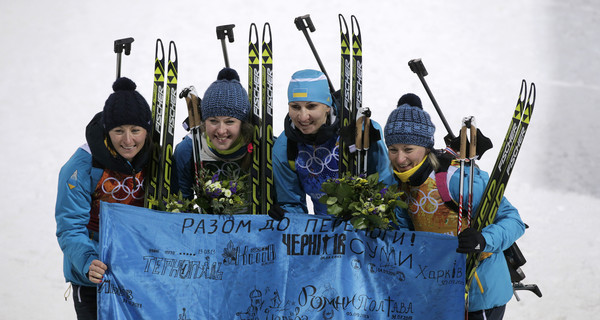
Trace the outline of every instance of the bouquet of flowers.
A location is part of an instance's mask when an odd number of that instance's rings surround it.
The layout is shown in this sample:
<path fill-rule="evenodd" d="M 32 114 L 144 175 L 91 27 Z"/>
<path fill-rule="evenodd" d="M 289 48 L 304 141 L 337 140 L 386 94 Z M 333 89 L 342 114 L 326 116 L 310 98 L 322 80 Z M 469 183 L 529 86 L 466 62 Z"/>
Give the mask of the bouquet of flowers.
<path fill-rule="evenodd" d="M 248 175 L 240 176 L 232 172 L 218 172 L 211 175 L 205 168 L 200 170 L 196 183 L 193 187 L 196 196 L 193 200 L 181 199 L 181 197 L 174 197 L 167 203 L 166 207 L 167 211 L 177 212 L 220 214 L 238 214 L 249 213 L 248 206 L 249 194 L 245 182 Z M 222 176 L 231 177 L 227 179 L 221 178 Z"/>
<path fill-rule="evenodd" d="M 345 220 L 349 220 L 355 229 L 365 229 L 372 230 L 376 228 L 381 229 L 388 229 L 392 227 L 391 223 L 397 223 L 394 209 L 398 206 L 403 208 L 407 208 L 407 204 L 398 198 L 404 193 L 398 190 L 398 185 L 387 186 L 383 183 L 379 181 L 379 174 L 375 173 L 365 178 L 364 176 L 353 176 L 349 173 L 340 178 L 330 179 L 322 184 L 321 190 L 326 194 L 318 200 L 328 206 L 327 213 Z"/>

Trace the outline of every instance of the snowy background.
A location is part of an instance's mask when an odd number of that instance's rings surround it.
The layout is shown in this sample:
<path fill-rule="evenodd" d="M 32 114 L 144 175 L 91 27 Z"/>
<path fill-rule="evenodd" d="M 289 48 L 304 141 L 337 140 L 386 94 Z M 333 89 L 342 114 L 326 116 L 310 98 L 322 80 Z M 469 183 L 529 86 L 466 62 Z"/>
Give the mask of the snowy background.
<path fill-rule="evenodd" d="M 251 22 L 272 24 L 275 80 L 275 133 L 281 132 L 285 113 L 287 81 L 296 69 L 319 68 L 301 32 L 292 24 L 295 17 L 309 13 L 317 29 L 311 36 L 334 83 L 339 88 L 339 50 L 338 13 L 358 16 L 363 35 L 364 73 L 364 103 L 374 111 L 373 118 L 383 125 L 401 95 L 409 91 L 420 95 L 437 126 L 436 147 L 443 147 L 444 129 L 416 75 L 406 66 L 409 59 L 422 58 L 429 73 L 426 79 L 451 126 L 457 130 L 463 116 L 476 116 L 478 126 L 496 145 L 478 164 L 490 171 L 508 125 L 522 79 L 536 83 L 538 91 L 534 117 L 506 194 L 531 227 L 518 242 L 528 261 L 524 268 L 527 283 L 537 283 L 545 296 L 541 299 L 526 291 L 520 294 L 522 300 L 509 302 L 506 319 L 590 319 L 600 314 L 600 239 L 595 227 L 599 225 L 600 187 L 597 183 L 600 167 L 596 152 L 600 95 L 599 71 L 600 51 L 597 34 L 600 27 L 600 4 L 591 0 L 560 1 L 556 0 L 458 1 L 316 1 L 214 1 L 79 1 L 3 0 L 0 15 L 0 109 L 0 146 L 4 147 L 0 161 L 0 192 L 4 205 L 0 215 L 0 319 L 75 319 L 72 296 L 65 302 L 63 295 L 67 287 L 62 274 L 62 255 L 55 237 L 54 208 L 58 170 L 84 141 L 84 127 L 103 106 L 115 77 L 116 56 L 113 50 L 114 39 L 135 37 L 131 54 L 122 58 L 122 74 L 137 82 L 139 91 L 151 101 L 155 38 L 176 41 L 179 54 L 179 90 L 193 84 L 202 95 L 224 64 L 215 26 L 235 23 L 235 42 L 227 44 L 231 63 L 246 83 L 248 29 Z M 185 103 L 178 101 L 177 123 L 186 117 Z M 184 135 L 183 129 L 177 129 L 177 140 Z"/>

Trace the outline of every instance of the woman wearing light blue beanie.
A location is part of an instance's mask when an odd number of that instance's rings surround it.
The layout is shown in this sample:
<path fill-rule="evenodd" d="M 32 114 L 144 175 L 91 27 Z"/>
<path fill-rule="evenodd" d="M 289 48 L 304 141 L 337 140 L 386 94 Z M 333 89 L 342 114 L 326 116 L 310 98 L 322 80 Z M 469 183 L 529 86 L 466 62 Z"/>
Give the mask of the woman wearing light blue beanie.
<path fill-rule="evenodd" d="M 433 148 L 435 128 L 428 113 L 423 110 L 420 98 L 413 94 L 405 94 L 398 102 L 398 106 L 389 116 L 384 131 L 385 139 L 393 172 L 393 179 L 387 182 L 391 184 L 398 183 L 405 196 L 404 200 L 409 204 L 408 209 L 397 208 L 396 212 L 400 229 L 431 232 L 456 235 L 458 220 L 457 205 L 459 197 L 460 174 L 456 164 Z M 463 253 L 482 252 L 483 259 L 477 269 L 479 284 L 474 279 L 469 291 L 469 319 L 502 319 L 506 305 L 513 295 L 511 279 L 503 251 L 510 247 L 524 232 L 525 226 L 516 209 L 503 197 L 494 223 L 486 227 L 480 232 L 472 228 L 465 228 L 458 236 L 458 245 L 457 252 Z M 473 213 L 478 206 L 489 178 L 487 173 L 475 168 L 473 188 Z M 467 220 L 464 216 L 462 225 L 467 227 Z M 466 186 L 469 178 L 467 173 L 464 179 Z M 444 195 L 451 196 L 450 201 Z M 468 206 L 465 199 L 464 208 Z"/>
<path fill-rule="evenodd" d="M 284 131 L 275 142 L 273 150 L 273 170 L 277 202 L 283 212 L 309 213 L 306 201 L 307 195 L 312 200 L 314 214 L 325 215 L 327 207 L 319 202 L 320 197 L 324 194 L 321 190 L 321 184 L 330 178 L 335 178 L 339 177 L 338 162 L 339 155 L 338 146 L 340 123 L 337 110 L 332 97 L 326 76 L 320 71 L 307 69 L 298 71 L 292 75 L 288 88 L 288 112 L 284 124 Z M 368 174 L 379 172 L 384 175 L 389 172 L 389 164 L 386 147 L 381 139 L 376 143 L 372 142 L 368 152 Z M 381 131 L 381 127 L 375 121 L 371 121 L 375 130 Z M 272 217 L 278 216 L 270 212 Z"/>
<path fill-rule="evenodd" d="M 253 127 L 250 121 L 250 105 L 247 93 L 241 84 L 238 73 L 232 68 L 223 68 L 219 73 L 216 80 L 206 90 L 200 105 L 202 122 L 200 126 L 202 133 L 200 158 L 202 162 L 201 166 L 211 173 L 219 173 L 222 179 L 229 180 L 236 177 L 228 175 L 234 174 L 240 177 L 247 173 L 251 164 L 251 154 L 248 149 L 252 139 Z M 175 165 L 174 176 L 183 197 L 190 200 L 195 196 L 192 187 L 195 183 L 192 137 L 190 132 L 177 146 L 174 153 Z"/>

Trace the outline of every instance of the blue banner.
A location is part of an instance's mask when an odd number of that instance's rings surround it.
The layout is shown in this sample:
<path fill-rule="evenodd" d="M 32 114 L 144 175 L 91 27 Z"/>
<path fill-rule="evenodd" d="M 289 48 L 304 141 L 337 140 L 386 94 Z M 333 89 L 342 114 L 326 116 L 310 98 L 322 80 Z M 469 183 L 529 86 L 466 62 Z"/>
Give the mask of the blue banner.
<path fill-rule="evenodd" d="M 377 231 L 355 231 L 350 224 L 334 219 L 304 214 L 288 214 L 280 223 L 264 215 L 242 215 L 224 216 L 158 212 L 153 210 L 119 204 L 101 203 L 101 258 L 109 267 L 98 290 L 98 319 L 163 319 L 186 320 L 213 319 L 260 320 L 289 319 L 459 319 L 464 317 L 465 255 L 456 253 L 457 241 L 455 237 L 425 232 Z"/>

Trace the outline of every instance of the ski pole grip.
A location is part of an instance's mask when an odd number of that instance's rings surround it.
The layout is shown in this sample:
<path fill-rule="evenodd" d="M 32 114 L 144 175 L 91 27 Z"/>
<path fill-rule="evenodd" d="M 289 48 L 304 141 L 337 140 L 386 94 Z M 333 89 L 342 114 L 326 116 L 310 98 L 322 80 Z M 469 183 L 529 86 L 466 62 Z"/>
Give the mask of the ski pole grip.
<path fill-rule="evenodd" d="M 294 19 L 294 22 L 298 30 L 302 31 L 307 29 L 308 28 L 312 33 L 316 30 L 312 21 L 309 14 L 302 16 L 300 16 Z"/>
<path fill-rule="evenodd" d="M 466 154 L 467 136 L 467 128 L 466 126 L 462 126 L 460 132 L 460 159 L 464 159 L 468 156 Z"/>
<path fill-rule="evenodd" d="M 421 59 L 414 59 L 409 61 L 408 64 L 411 70 L 416 73 L 423 85 L 435 108 L 438 114 L 448 133 L 447 137 L 449 137 L 446 142 L 448 145 L 451 140 L 456 138 L 452 131 L 443 114 L 429 87 L 426 82 L 424 77 L 428 75 L 427 71 Z"/>
<path fill-rule="evenodd" d="M 365 118 L 364 131 L 364 135 L 363 139 L 364 143 L 363 144 L 363 148 L 366 150 L 368 150 L 370 146 L 370 127 L 371 125 L 370 116 L 366 116 Z"/>
<path fill-rule="evenodd" d="M 411 70 L 418 75 L 422 76 L 424 77 L 428 75 L 427 71 L 425 67 L 420 58 L 416 59 L 410 60 L 408 64 Z"/>
<path fill-rule="evenodd" d="M 227 37 L 230 43 L 234 41 L 233 28 L 236 26 L 233 24 L 228 24 L 230 25 L 226 25 L 218 26 L 216 27 L 217 39 L 219 39 L 221 42 L 225 65 L 228 69 L 230 67 L 227 50 L 225 39 Z"/>
<path fill-rule="evenodd" d="M 125 55 L 129 55 L 131 50 L 131 43 L 134 42 L 134 38 L 130 37 L 129 38 L 125 38 L 116 40 L 114 42 L 114 52 L 118 54 L 122 53 L 124 51 Z"/>
<path fill-rule="evenodd" d="M 125 55 L 129 55 L 131 50 L 131 43 L 135 40 L 131 37 L 127 38 L 114 40 L 114 51 L 117 55 L 116 76 L 117 80 L 121 75 L 121 55 L 124 51 Z"/>
<path fill-rule="evenodd" d="M 477 155 L 476 156 L 477 150 L 476 152 L 477 146 L 477 130 L 474 118 L 471 119 L 470 128 L 470 140 L 469 157 L 470 159 L 474 159 Z"/>
<path fill-rule="evenodd" d="M 309 14 L 297 17 L 294 20 L 295 26 L 296 24 L 297 29 L 303 33 L 315 58 L 316 59 L 321 71 L 325 74 L 326 78 L 327 78 L 330 89 L 330 94 L 331 92 L 332 96 L 335 90 L 328 74 L 313 43 L 309 33 L 308 34 L 307 27 L 312 33 L 316 30 L 312 21 Z"/>
<path fill-rule="evenodd" d="M 227 37 L 230 43 L 234 42 L 234 38 L 233 29 L 235 26 L 235 24 L 229 24 L 227 25 L 217 26 L 216 28 L 217 38 L 224 41 L 225 37 Z"/>

